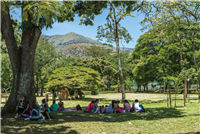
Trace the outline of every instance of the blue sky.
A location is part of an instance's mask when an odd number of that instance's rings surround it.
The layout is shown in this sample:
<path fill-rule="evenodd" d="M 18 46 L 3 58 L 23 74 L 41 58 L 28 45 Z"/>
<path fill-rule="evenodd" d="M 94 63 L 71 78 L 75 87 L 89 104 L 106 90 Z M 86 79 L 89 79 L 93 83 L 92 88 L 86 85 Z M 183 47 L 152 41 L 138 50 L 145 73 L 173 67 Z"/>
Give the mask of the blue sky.
<path fill-rule="evenodd" d="M 42 30 L 42 34 L 49 35 L 62 35 L 66 34 L 70 32 L 74 32 L 83 36 L 88 37 L 94 40 L 97 40 L 96 36 L 97 34 L 97 27 L 106 23 L 106 19 L 107 13 L 108 12 L 104 11 L 103 14 L 96 16 L 94 21 L 94 25 L 92 26 L 78 25 L 79 23 L 80 18 L 76 16 L 73 22 L 68 22 L 66 21 L 62 23 L 57 23 L 57 22 L 53 24 L 53 28 L 51 29 L 44 29 Z M 144 15 L 137 15 L 137 13 L 134 15 L 136 16 L 135 18 L 131 17 L 127 17 L 127 18 L 121 21 L 121 26 L 125 27 L 128 31 L 133 39 L 132 41 L 127 44 L 122 44 L 124 45 L 123 47 L 120 41 L 120 47 L 133 48 L 134 48 L 137 42 L 137 39 L 145 32 L 141 32 L 140 30 L 142 27 L 139 23 L 144 17 Z M 102 43 L 106 43 L 106 40 L 103 40 Z M 111 44 L 115 47 L 116 46 L 115 43 Z"/>

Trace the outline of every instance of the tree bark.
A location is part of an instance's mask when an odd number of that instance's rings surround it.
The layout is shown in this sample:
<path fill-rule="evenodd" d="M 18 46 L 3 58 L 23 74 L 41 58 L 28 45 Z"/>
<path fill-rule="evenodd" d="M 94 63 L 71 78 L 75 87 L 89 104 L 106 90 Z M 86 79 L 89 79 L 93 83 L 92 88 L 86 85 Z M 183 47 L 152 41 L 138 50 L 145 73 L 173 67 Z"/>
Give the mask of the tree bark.
<path fill-rule="evenodd" d="M 125 92 L 123 76 L 121 64 L 120 51 L 119 44 L 118 29 L 117 24 L 116 23 L 118 22 L 114 22 L 115 27 L 114 25 L 115 36 L 115 40 L 117 48 L 118 59 L 117 57 L 118 61 L 119 75 L 121 88 L 122 92 L 122 103 L 125 99 Z"/>
<path fill-rule="evenodd" d="M 4 115 L 8 113 L 12 113 L 16 111 L 18 107 L 19 101 L 23 98 L 21 97 L 26 96 L 29 102 L 31 108 L 36 106 L 34 105 L 36 100 L 35 96 L 34 77 L 34 62 L 35 52 L 38 41 L 41 34 L 41 30 L 36 26 L 29 27 L 22 30 L 22 36 L 21 45 L 17 46 L 15 38 L 9 11 L 9 7 L 8 7 L 6 2 L 2 2 L 2 9 L 4 10 L 2 14 L 1 15 L 1 31 L 5 40 L 9 55 L 12 66 L 13 74 L 13 81 L 11 93 L 7 102 L 3 108 L 1 114 Z"/>
<path fill-rule="evenodd" d="M 43 96 L 43 92 L 44 90 L 42 86 L 41 91 L 41 96 Z"/>

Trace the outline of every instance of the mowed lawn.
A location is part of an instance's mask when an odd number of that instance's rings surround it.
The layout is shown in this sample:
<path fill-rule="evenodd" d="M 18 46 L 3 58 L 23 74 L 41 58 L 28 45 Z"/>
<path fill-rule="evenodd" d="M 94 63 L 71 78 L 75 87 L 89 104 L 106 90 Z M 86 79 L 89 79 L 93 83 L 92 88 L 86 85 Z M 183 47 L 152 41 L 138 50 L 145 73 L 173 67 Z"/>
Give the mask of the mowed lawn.
<path fill-rule="evenodd" d="M 2 117 L 1 124 L 1 133 L 12 134 L 16 133 L 41 134 L 61 133 L 82 134 L 100 134 L 104 133 L 108 134 L 113 133 L 117 134 L 124 133 L 162 133 L 196 133 L 200 132 L 200 103 L 198 103 L 197 95 L 190 95 L 190 103 L 187 103 L 187 107 L 183 107 L 183 95 L 179 94 L 177 102 L 177 107 L 175 108 L 167 108 L 166 98 L 166 94 L 158 94 L 136 93 L 127 93 L 126 97 L 132 105 L 133 101 L 137 98 L 149 113 L 115 113 L 111 114 L 103 113 L 98 114 L 78 112 L 72 112 L 68 113 L 60 112 L 50 112 L 54 116 L 52 121 L 47 120 L 43 121 L 24 121 L 24 118 L 13 119 L 14 115 L 9 115 Z M 109 94 L 90 95 L 86 95 L 87 100 L 70 100 L 64 101 L 65 107 L 67 109 L 75 109 L 76 104 L 80 104 L 83 109 L 90 103 L 91 99 L 101 98 L 99 105 L 108 105 L 113 99 L 117 100 L 121 99 L 121 93 L 107 93 Z M 40 104 L 43 97 L 37 97 L 37 100 Z M 49 100 L 49 105 L 51 105 L 53 101 Z M 4 106 L 5 102 L 1 102 L 1 106 Z M 174 106 L 174 101 L 172 101 L 172 105 Z M 124 104 L 120 104 L 121 108 Z M 171 97 L 174 98 L 174 95 Z"/>

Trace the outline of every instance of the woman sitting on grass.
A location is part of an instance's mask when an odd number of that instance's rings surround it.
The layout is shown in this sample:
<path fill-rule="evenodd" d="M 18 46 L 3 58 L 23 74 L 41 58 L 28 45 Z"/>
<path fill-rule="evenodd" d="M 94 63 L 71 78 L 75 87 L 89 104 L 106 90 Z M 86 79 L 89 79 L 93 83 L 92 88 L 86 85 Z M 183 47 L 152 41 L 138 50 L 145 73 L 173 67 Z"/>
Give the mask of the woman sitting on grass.
<path fill-rule="evenodd" d="M 63 111 L 64 109 L 64 102 L 63 104 L 62 99 L 60 99 L 60 102 L 58 104 L 58 109 L 59 111 Z"/>
<path fill-rule="evenodd" d="M 94 112 L 94 102 L 96 101 L 92 101 L 86 108 L 87 112 L 92 113 Z"/>
<path fill-rule="evenodd" d="M 24 95 L 22 99 L 19 104 L 19 105 L 15 118 L 21 117 L 20 116 L 21 113 L 30 115 L 29 107 L 30 109 L 29 104 L 29 103 Z"/>
<path fill-rule="evenodd" d="M 116 102 L 115 100 L 112 100 L 112 102 L 106 109 L 106 113 L 112 113 L 116 112 L 116 105 L 117 107 Z"/>
<path fill-rule="evenodd" d="M 40 110 L 43 108 L 41 106 L 38 113 L 38 111 L 34 109 L 32 110 L 30 118 L 25 118 L 25 120 L 40 120 L 38 121 L 43 120 L 45 120 L 47 117 L 49 120 L 53 120 L 51 118 L 50 112 L 49 114 L 47 107 L 47 104 L 44 104 L 43 106 L 44 110 Z"/>
<path fill-rule="evenodd" d="M 124 100 L 124 109 L 126 112 L 130 112 L 131 108 L 132 109 L 128 101 L 126 100 Z"/>
<path fill-rule="evenodd" d="M 55 100 L 53 100 L 53 103 L 50 108 L 51 111 L 58 111 L 58 104 L 55 103 Z"/>

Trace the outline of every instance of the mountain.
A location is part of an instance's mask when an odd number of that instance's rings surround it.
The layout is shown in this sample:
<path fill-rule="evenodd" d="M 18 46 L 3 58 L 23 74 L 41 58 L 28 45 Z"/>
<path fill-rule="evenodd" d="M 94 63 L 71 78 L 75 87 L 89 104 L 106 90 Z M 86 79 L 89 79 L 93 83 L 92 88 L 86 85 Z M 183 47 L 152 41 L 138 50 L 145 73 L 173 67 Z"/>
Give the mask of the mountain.
<path fill-rule="evenodd" d="M 56 48 L 60 46 L 64 47 L 65 46 L 72 44 L 81 44 L 96 45 L 102 45 L 102 43 L 98 41 L 93 40 L 87 37 L 85 37 L 76 33 L 70 32 L 70 33 L 63 35 L 52 35 L 54 36 L 41 35 L 41 37 L 48 39 L 50 43 L 56 47 Z"/>
<path fill-rule="evenodd" d="M 69 33 L 68 33 L 64 35 L 56 35 L 50 36 L 42 34 L 41 37 L 47 39 L 48 39 L 49 42 L 54 46 L 55 46 L 57 52 L 65 54 L 68 52 L 62 52 L 66 50 L 67 49 L 63 49 L 66 47 L 70 45 L 72 45 L 77 46 L 74 44 L 81 44 L 90 46 L 91 45 L 96 45 L 106 47 L 108 49 L 113 49 L 113 52 L 116 52 L 116 48 L 111 45 L 107 44 L 107 45 L 102 43 L 98 41 L 93 40 L 87 37 L 85 37 L 81 35 L 76 33 L 71 32 Z M 124 52 L 131 53 L 133 49 L 131 48 L 121 48 L 121 51 Z"/>

